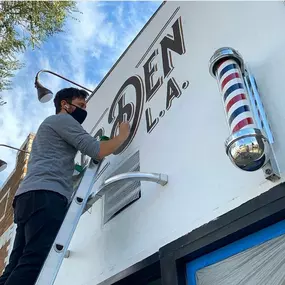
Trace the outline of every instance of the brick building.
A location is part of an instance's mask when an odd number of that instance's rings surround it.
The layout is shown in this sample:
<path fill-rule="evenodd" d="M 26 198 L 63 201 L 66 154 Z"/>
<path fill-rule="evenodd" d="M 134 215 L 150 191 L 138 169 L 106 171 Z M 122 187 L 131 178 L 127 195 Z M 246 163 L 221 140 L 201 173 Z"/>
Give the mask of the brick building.
<path fill-rule="evenodd" d="M 16 165 L 14 169 L 2 187 L 0 191 L 0 273 L 2 273 L 7 263 L 12 247 L 16 229 L 16 226 L 13 221 L 13 211 L 12 204 L 15 193 L 20 183 L 26 174 L 27 170 L 27 165 L 29 157 L 29 153 L 18 152 L 16 160 Z M 23 144 L 21 148 L 27 151 L 31 150 L 33 140 L 35 136 L 34 134 L 29 134 L 29 135 Z"/>

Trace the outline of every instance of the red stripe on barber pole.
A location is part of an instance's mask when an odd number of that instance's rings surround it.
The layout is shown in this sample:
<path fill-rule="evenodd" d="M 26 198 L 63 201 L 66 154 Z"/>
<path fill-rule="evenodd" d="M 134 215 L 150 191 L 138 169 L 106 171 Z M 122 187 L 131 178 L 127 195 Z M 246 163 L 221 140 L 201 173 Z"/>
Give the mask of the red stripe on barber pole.
<path fill-rule="evenodd" d="M 245 94 L 238 94 L 229 101 L 226 107 L 226 112 L 228 112 L 233 105 L 239 101 L 244 100 L 246 100 L 246 98 Z"/>
<path fill-rule="evenodd" d="M 218 63 L 217 68 L 216 70 L 220 68 L 220 66 L 228 60 L 229 59 L 224 59 L 222 60 Z"/>
<path fill-rule="evenodd" d="M 242 120 L 233 128 L 233 132 L 239 131 L 241 129 L 245 126 L 247 125 L 254 124 L 253 119 L 249 117 L 247 118 Z"/>
<path fill-rule="evenodd" d="M 222 82 L 221 87 L 222 91 L 224 87 L 230 80 L 237 78 L 240 78 L 239 74 L 236 72 L 234 73 L 229 74 Z"/>

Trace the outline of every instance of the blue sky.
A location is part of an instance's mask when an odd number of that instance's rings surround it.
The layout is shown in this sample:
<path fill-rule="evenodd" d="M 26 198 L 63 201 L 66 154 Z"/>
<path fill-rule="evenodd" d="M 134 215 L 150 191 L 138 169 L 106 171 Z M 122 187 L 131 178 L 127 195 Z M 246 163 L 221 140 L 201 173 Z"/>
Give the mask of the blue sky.
<path fill-rule="evenodd" d="M 13 90 L 0 93 L 8 103 L 0 108 L 0 143 L 20 147 L 30 132 L 36 132 L 39 125 L 46 117 L 54 113 L 54 108 L 52 102 L 42 104 L 38 102 L 34 85 L 35 74 L 41 69 L 48 69 L 63 75 L 92 90 L 93 90 L 159 6 L 162 2 L 141 2 L 137 1 L 125 2 L 111 2 L 86 1 L 78 3 L 78 8 L 83 13 L 74 15 L 80 21 L 68 20 L 64 28 L 65 32 L 54 36 L 42 45 L 40 50 L 29 50 L 23 54 L 19 54 L 19 59 L 25 63 L 25 67 L 16 73 L 13 82 Z M 6 170 L 0 173 L 0 188 L 15 166 L 16 152 L 0 146 L 0 158 L 8 162 L 8 166 Z M 71 85 L 56 77 L 46 74 L 42 74 L 41 83 L 55 93 L 60 89 Z"/>

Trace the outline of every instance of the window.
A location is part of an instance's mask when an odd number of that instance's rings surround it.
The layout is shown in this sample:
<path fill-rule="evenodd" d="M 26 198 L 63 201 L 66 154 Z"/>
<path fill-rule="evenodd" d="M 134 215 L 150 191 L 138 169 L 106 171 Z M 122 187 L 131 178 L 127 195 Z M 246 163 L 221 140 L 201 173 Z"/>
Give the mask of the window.
<path fill-rule="evenodd" d="M 282 284 L 285 279 L 285 261 L 284 257 L 285 247 L 285 220 L 246 237 L 220 249 L 205 255 L 191 262 L 187 266 L 187 277 L 189 285 L 216 285 L 214 284 L 224 285 L 228 284 L 235 285 L 239 284 L 248 285 L 255 285 Z"/>

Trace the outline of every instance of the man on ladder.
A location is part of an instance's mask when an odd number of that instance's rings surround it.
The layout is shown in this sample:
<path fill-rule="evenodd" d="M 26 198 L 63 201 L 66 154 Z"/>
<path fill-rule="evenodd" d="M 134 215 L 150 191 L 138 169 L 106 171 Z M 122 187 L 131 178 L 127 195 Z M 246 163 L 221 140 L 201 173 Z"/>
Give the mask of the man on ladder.
<path fill-rule="evenodd" d="M 29 162 L 27 174 L 17 190 L 13 204 L 14 210 L 14 220 L 17 225 L 16 235 L 9 262 L 0 278 L 0 285 L 34 285 L 42 267 L 52 245 L 66 213 L 67 207 L 73 193 L 72 177 L 74 169 L 74 161 L 77 151 L 98 160 L 113 153 L 127 138 L 129 134 L 129 123 L 122 123 L 119 127 L 119 135 L 107 141 L 99 142 L 85 131 L 81 125 L 87 116 L 86 107 L 86 98 L 88 94 L 84 91 L 74 88 L 66 88 L 57 93 L 54 100 L 56 114 L 47 118 L 40 126 L 34 140 Z"/>

